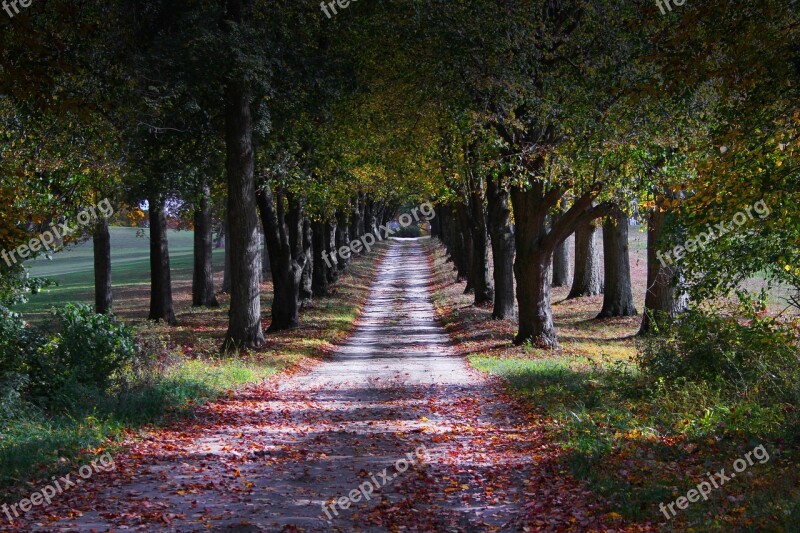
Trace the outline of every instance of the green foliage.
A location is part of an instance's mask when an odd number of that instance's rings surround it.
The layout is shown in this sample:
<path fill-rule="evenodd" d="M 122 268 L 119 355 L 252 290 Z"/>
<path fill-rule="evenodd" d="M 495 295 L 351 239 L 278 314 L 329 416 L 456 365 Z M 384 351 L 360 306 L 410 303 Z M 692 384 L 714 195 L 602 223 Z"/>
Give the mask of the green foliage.
<path fill-rule="evenodd" d="M 132 365 L 136 355 L 133 329 L 119 323 L 109 316 L 95 314 L 87 305 L 68 305 L 53 312 L 57 320 L 57 334 L 50 335 L 31 327 L 19 315 L 0 309 L 0 379 L 7 385 L 9 392 L 0 400 L 7 410 L 12 401 L 19 403 L 22 398 L 43 408 L 60 408 L 81 405 L 88 395 L 104 395 L 115 385 L 120 383 L 123 375 Z"/>
<path fill-rule="evenodd" d="M 53 312 L 57 320 L 59 333 L 41 347 L 32 378 L 32 392 L 38 397 L 53 400 L 73 400 L 76 391 L 83 389 L 87 392 L 105 393 L 120 380 L 122 374 L 133 363 L 135 355 L 135 337 L 133 329 L 120 323 L 108 316 L 95 314 L 90 306 L 80 304 L 70 304 Z"/>
<path fill-rule="evenodd" d="M 693 309 L 682 316 L 659 337 L 650 338 L 643 342 L 638 362 L 644 374 L 653 382 L 660 380 L 671 382 L 683 379 L 689 382 L 707 382 L 741 396 L 760 395 L 795 403 L 800 399 L 797 375 L 798 355 L 797 340 L 790 329 L 770 319 L 754 319 L 745 324 L 734 316 L 724 316 Z"/>
<path fill-rule="evenodd" d="M 422 230 L 419 226 L 415 225 L 409 225 L 411 226 L 401 227 L 395 234 L 396 237 L 407 238 L 417 238 L 422 236 Z"/>
<path fill-rule="evenodd" d="M 28 369 L 27 365 L 35 356 L 44 341 L 37 331 L 29 326 L 20 315 L 0 307 L 0 376 L 10 373 L 25 373 Z"/>
<path fill-rule="evenodd" d="M 24 267 L 20 265 L 15 265 L 9 269 L 0 265 L 0 306 L 10 306 L 21 303 L 27 302 L 31 294 L 38 294 L 43 288 L 56 286 L 57 283 L 49 279 L 38 277 L 32 277 Z"/>

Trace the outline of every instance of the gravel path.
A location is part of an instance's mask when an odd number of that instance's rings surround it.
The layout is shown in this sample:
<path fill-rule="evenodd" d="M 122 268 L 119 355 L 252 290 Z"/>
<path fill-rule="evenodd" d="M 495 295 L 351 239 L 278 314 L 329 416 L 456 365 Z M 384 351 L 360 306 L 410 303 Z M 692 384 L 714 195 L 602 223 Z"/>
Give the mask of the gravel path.
<path fill-rule="evenodd" d="M 332 359 L 317 366 L 306 375 L 272 380 L 202 409 L 198 417 L 173 428 L 155 431 L 148 439 L 133 443 L 126 453 L 116 457 L 116 471 L 98 475 L 56 500 L 36 521 L 42 531 L 102 531 L 132 529 L 151 531 L 474 531 L 519 530 L 523 511 L 534 505 L 569 507 L 570 494 L 550 494 L 546 479 L 548 445 L 532 419 L 526 419 L 496 387 L 471 370 L 450 348 L 448 336 L 437 322 L 429 295 L 430 261 L 417 241 L 393 241 L 385 253 L 355 333 Z"/>

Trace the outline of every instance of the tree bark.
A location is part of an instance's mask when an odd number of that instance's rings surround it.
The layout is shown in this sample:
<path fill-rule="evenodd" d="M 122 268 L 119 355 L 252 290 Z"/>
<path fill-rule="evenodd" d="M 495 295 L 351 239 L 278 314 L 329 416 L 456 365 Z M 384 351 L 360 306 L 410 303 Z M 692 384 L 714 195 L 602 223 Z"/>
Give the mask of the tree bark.
<path fill-rule="evenodd" d="M 257 193 L 257 200 L 270 256 L 274 295 L 272 307 L 272 321 L 269 328 L 270 332 L 292 329 L 299 325 L 300 298 L 300 284 L 306 258 L 303 246 L 303 207 L 300 201 L 278 189 L 274 195 L 270 183 L 264 183 Z"/>
<path fill-rule="evenodd" d="M 262 252 L 262 281 L 267 279 L 271 271 L 271 267 L 268 250 L 265 243 L 266 241 L 265 237 L 262 233 L 261 238 Z"/>
<path fill-rule="evenodd" d="M 301 280 L 299 293 L 301 308 L 311 303 L 313 295 L 313 271 L 314 267 L 313 254 L 313 233 L 309 219 L 304 217 L 302 229 L 302 240 L 303 252 L 305 259 Z"/>
<path fill-rule="evenodd" d="M 354 240 L 360 238 L 363 234 L 363 214 L 364 210 L 363 199 L 363 194 L 359 193 L 356 197 L 353 205 L 352 212 L 350 232 L 349 238 Z"/>
<path fill-rule="evenodd" d="M 679 294 L 677 286 L 680 276 L 679 270 L 675 266 L 670 264 L 662 265 L 657 256 L 664 232 L 667 217 L 663 197 L 658 197 L 654 208 L 648 217 L 647 255 L 648 265 L 647 286 L 645 298 L 645 307 L 639 332 L 640 335 L 649 334 L 665 324 L 670 319 L 686 310 L 688 303 L 686 294 Z"/>
<path fill-rule="evenodd" d="M 231 267 L 230 250 L 230 246 L 226 240 L 225 245 L 224 270 L 223 277 L 223 281 L 221 291 L 226 294 L 230 294 L 231 290 Z"/>
<path fill-rule="evenodd" d="M 637 314 L 633 299 L 631 283 L 629 248 L 629 219 L 620 209 L 616 209 L 606 219 L 603 225 L 604 273 L 604 299 L 602 309 L 596 318 L 633 316 Z"/>
<path fill-rule="evenodd" d="M 109 314 L 112 312 L 113 302 L 111 260 L 111 247 L 109 227 L 109 220 L 106 218 L 100 218 L 94 229 L 93 234 L 94 275 L 95 279 L 95 312 L 99 314 Z"/>
<path fill-rule="evenodd" d="M 174 313 L 171 283 L 170 263 L 168 247 L 166 218 L 164 205 L 160 197 L 149 200 L 150 241 L 151 293 L 149 319 L 156 321 L 164 320 L 169 325 L 177 325 L 177 321 Z"/>
<path fill-rule="evenodd" d="M 325 232 L 323 244 L 324 249 L 327 253 L 327 257 L 330 257 L 336 242 L 336 236 L 337 228 L 334 215 L 331 220 L 325 223 Z M 335 283 L 339 276 L 339 272 L 335 264 L 331 263 L 330 267 L 326 262 L 325 267 L 327 275 L 327 281 L 329 285 Z M 328 261 L 332 261 L 329 258 Z"/>
<path fill-rule="evenodd" d="M 483 179 L 473 175 L 470 180 L 469 209 L 469 231 L 471 232 L 473 249 L 472 256 L 472 266 L 474 297 L 474 306 L 493 301 L 494 291 L 489 271 L 488 238 Z"/>
<path fill-rule="evenodd" d="M 569 210 L 548 228 L 546 221 L 548 212 L 567 191 L 557 188 L 547 190 L 542 182 L 534 180 L 528 187 L 512 187 L 511 196 L 515 222 L 516 257 L 514 267 L 517 286 L 517 298 L 519 309 L 518 333 L 513 341 L 518 344 L 528 341 L 539 347 L 558 347 L 558 342 L 551 312 L 549 271 L 555 246 L 578 227 L 606 214 L 611 206 L 606 202 L 592 208 L 592 204 L 599 192 L 599 186 L 588 191 L 575 200 Z M 535 175 L 540 172 L 544 162 L 540 159 L 530 163 L 531 174 Z"/>
<path fill-rule="evenodd" d="M 464 231 L 459 230 L 460 222 L 458 215 L 458 211 L 456 207 L 451 207 L 450 212 L 451 212 L 449 228 L 453 245 L 451 254 L 457 271 L 457 282 L 464 281 L 469 279 L 469 262 L 468 249 Z"/>
<path fill-rule="evenodd" d="M 553 287 L 565 287 L 570 285 L 572 281 L 571 273 L 570 252 L 570 240 L 568 236 L 567 238 L 556 246 L 553 259 L 552 284 Z"/>
<path fill-rule="evenodd" d="M 570 250 L 569 236 L 556 245 L 553 256 L 552 280 L 551 287 L 565 287 L 570 285 L 572 280 L 571 275 Z M 566 198 L 561 198 L 560 214 L 555 217 L 555 220 L 566 212 L 567 208 L 566 203 Z"/>
<path fill-rule="evenodd" d="M 338 250 L 342 247 L 346 247 L 349 242 L 350 230 L 347 214 L 344 210 L 337 211 L 337 221 L 335 237 L 335 250 Z M 340 271 L 344 270 L 349 262 L 349 257 L 345 258 L 338 254 L 336 268 Z"/>
<path fill-rule="evenodd" d="M 220 225 L 220 229 L 215 240 L 214 245 L 214 249 L 219 249 L 224 247 L 226 238 L 226 225 L 228 225 L 224 222 Z"/>
<path fill-rule="evenodd" d="M 558 347 L 558 342 L 550 302 L 549 272 L 552 250 L 547 245 L 546 215 L 550 206 L 540 184 L 536 183 L 528 191 L 514 187 L 511 191 L 512 203 L 516 222 L 515 231 L 516 258 L 514 265 L 517 300 L 519 304 L 519 315 L 518 332 L 514 340 L 515 344 L 521 344 L 528 341 L 539 347 Z"/>
<path fill-rule="evenodd" d="M 487 215 L 493 256 L 494 303 L 492 318 L 497 319 L 509 318 L 514 316 L 514 278 L 513 264 L 515 251 L 514 240 L 514 229 L 511 223 L 511 210 L 508 190 L 494 179 L 489 178 L 487 182 L 487 200 L 488 208 Z"/>
<path fill-rule="evenodd" d="M 461 235 L 463 262 L 465 271 L 466 285 L 464 290 L 464 294 L 472 293 L 474 291 L 475 283 L 474 275 L 473 271 L 475 263 L 474 254 L 475 249 L 472 236 L 472 232 L 470 228 L 470 218 L 467 206 L 460 202 L 455 207 L 458 217 L 458 224 L 456 228 L 457 233 Z"/>
<path fill-rule="evenodd" d="M 224 240 L 224 251 L 225 255 L 224 262 L 224 268 L 223 281 L 221 291 L 226 294 L 230 294 L 231 286 L 230 273 L 231 269 L 230 252 L 230 240 L 227 236 Z M 228 233 L 228 229 L 227 212 L 224 226 L 226 235 Z"/>
<path fill-rule="evenodd" d="M 603 283 L 600 271 L 600 263 L 598 237 L 599 231 L 593 220 L 579 226 L 575 232 L 575 272 L 571 290 L 567 298 L 570 299 L 601 294 L 603 290 Z"/>
<path fill-rule="evenodd" d="M 368 233 L 373 233 L 375 228 L 376 215 L 375 214 L 375 203 L 373 199 L 369 197 L 365 197 L 364 204 L 364 211 L 363 209 L 364 217 L 364 224 L 363 231 L 360 236 L 362 236 Z"/>
<path fill-rule="evenodd" d="M 231 295 L 228 330 L 224 342 L 224 350 L 237 350 L 243 348 L 255 348 L 263 345 L 264 339 L 261 323 L 260 283 L 261 256 L 259 247 L 258 220 L 255 198 L 254 157 L 252 137 L 251 92 L 244 81 L 231 81 L 225 91 L 225 119 L 227 159 L 226 164 L 228 184 L 228 212 L 231 271 Z M 239 4 L 234 0 L 229 0 L 229 4 Z"/>
<path fill-rule="evenodd" d="M 215 294 L 213 276 L 213 248 L 211 198 L 211 190 L 209 184 L 205 183 L 202 186 L 201 197 L 194 214 L 194 265 L 192 291 L 193 307 L 219 307 Z"/>
<path fill-rule="evenodd" d="M 314 296 L 328 296 L 330 293 L 330 282 L 328 276 L 329 269 L 328 262 L 333 268 L 333 263 L 328 255 L 323 255 L 324 251 L 330 253 L 328 246 L 328 237 L 326 237 L 328 230 L 328 225 L 323 222 L 314 222 L 311 226 L 314 256 L 314 262 L 313 277 L 311 283 L 311 291 Z M 324 260 L 327 256 L 327 262 Z"/>

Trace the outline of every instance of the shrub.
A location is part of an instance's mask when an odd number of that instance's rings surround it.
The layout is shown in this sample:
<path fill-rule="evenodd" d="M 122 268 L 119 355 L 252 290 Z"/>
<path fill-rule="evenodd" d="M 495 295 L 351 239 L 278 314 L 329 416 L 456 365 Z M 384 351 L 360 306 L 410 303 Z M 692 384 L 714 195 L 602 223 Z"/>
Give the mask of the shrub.
<path fill-rule="evenodd" d="M 115 378 L 133 362 L 135 355 L 135 337 L 133 329 L 108 316 L 95 314 L 90 306 L 83 305 L 68 305 L 54 312 L 62 328 L 56 339 L 57 347 L 56 354 L 60 362 L 78 383 L 94 386 L 104 391 L 112 385 Z"/>
<path fill-rule="evenodd" d="M 45 340 L 18 315 L 4 308 L 0 308 L 0 419 L 10 419 L 27 407 L 21 397 L 29 382 L 28 374 L 30 370 L 29 366 Z"/>
<path fill-rule="evenodd" d="M 121 375 L 133 362 L 135 355 L 134 331 L 110 317 L 96 314 L 87 305 L 68 305 L 52 312 L 56 319 L 55 334 L 44 335 L 24 322 L 19 316 L 6 311 L 0 312 L 0 381 L 16 392 L 3 395 L 3 404 L 8 405 L 19 400 L 19 394 L 29 401 L 47 407 L 57 404 L 68 409 L 79 405 L 90 396 L 106 393 L 119 379 Z"/>
<path fill-rule="evenodd" d="M 0 307 L 0 377 L 8 373 L 28 373 L 28 362 L 32 360 L 40 348 L 44 341 L 37 331 L 24 321 L 19 314 L 13 313 L 4 308 Z"/>
<path fill-rule="evenodd" d="M 689 381 L 713 383 L 739 395 L 756 394 L 779 399 L 795 404 L 798 399 L 798 381 L 796 369 L 799 362 L 797 341 L 790 329 L 769 318 L 750 317 L 749 323 L 743 323 L 735 318 L 697 310 L 690 310 L 668 327 L 662 337 L 656 337 L 645 340 L 638 355 L 638 363 L 644 374 L 653 382 L 662 379 L 672 383 L 680 379 Z"/>

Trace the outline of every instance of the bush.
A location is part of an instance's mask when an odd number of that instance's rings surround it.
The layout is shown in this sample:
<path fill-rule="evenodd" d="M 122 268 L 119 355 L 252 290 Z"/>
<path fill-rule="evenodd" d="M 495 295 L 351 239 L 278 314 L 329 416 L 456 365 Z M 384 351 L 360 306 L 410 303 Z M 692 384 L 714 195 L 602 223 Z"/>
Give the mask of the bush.
<path fill-rule="evenodd" d="M 37 331 L 24 321 L 19 314 L 13 313 L 4 308 L 0 307 L 0 379 L 6 374 L 28 372 L 28 363 L 34 358 L 44 341 Z"/>
<path fill-rule="evenodd" d="M 11 409 L 17 408 L 23 399 L 46 408 L 56 405 L 70 410 L 109 392 L 111 388 L 120 383 L 123 375 L 135 361 L 136 351 L 134 330 L 107 316 L 95 314 L 90 306 L 82 305 L 68 305 L 53 312 L 57 322 L 54 335 L 46 336 L 22 320 L 19 315 L 0 309 L 0 383 L 4 391 L 0 398 L 0 407 L 7 416 Z"/>
<path fill-rule="evenodd" d="M 30 362 L 34 360 L 43 343 L 44 339 L 17 314 L 11 312 L 4 308 L 0 308 L 0 419 L 10 419 L 27 408 L 22 396 L 29 383 Z"/>
<path fill-rule="evenodd" d="M 712 383 L 739 395 L 757 394 L 795 404 L 798 399 L 798 381 L 796 369 L 799 362 L 797 340 L 789 328 L 769 318 L 750 317 L 749 323 L 743 323 L 735 318 L 697 310 L 690 310 L 665 329 L 664 336 L 647 339 L 641 347 L 638 363 L 645 376 L 653 383 L 660 379 L 670 382 L 681 380 Z"/>

